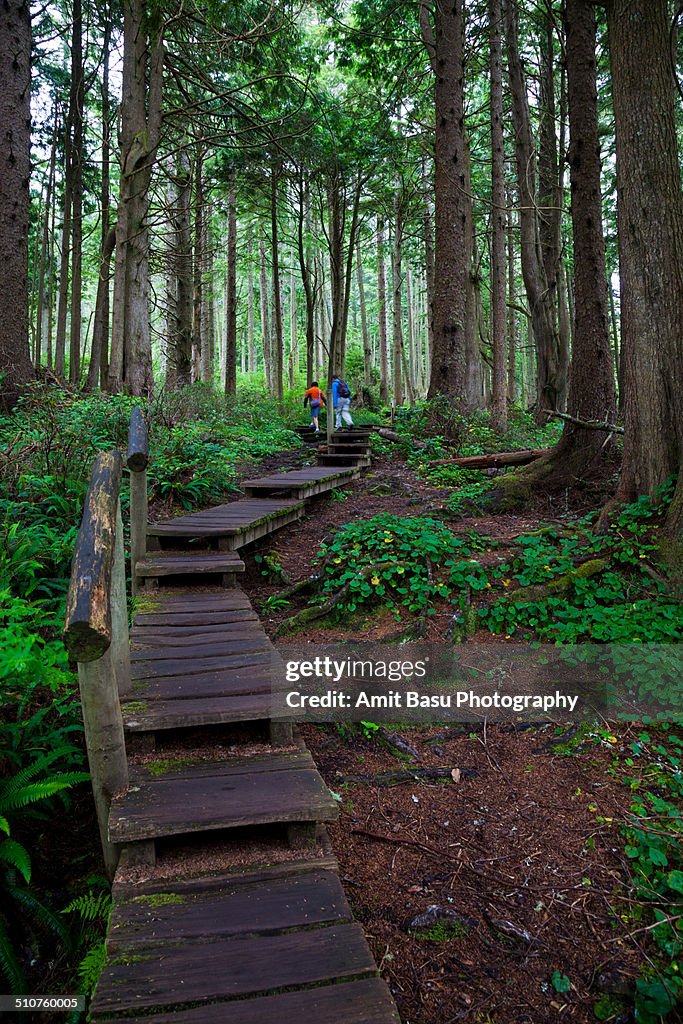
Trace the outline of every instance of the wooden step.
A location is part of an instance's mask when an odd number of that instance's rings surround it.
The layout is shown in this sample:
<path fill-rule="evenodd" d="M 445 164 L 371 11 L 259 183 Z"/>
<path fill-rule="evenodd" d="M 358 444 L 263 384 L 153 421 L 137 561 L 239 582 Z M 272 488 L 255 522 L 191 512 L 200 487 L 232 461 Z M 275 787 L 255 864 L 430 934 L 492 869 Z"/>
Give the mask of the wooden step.
<path fill-rule="evenodd" d="M 172 576 L 200 576 L 210 574 L 227 575 L 245 571 L 245 566 L 236 551 L 214 552 L 201 550 L 194 552 L 175 552 L 163 551 L 147 554 L 145 558 L 136 563 L 135 571 L 137 578 L 144 579 Z"/>
<path fill-rule="evenodd" d="M 251 496 L 273 494 L 281 492 L 290 492 L 301 497 L 307 497 L 322 493 L 342 484 L 353 478 L 354 474 L 353 469 L 329 469 L 316 465 L 303 469 L 245 481 L 241 485 L 246 494 Z"/>
<path fill-rule="evenodd" d="M 229 549 L 238 548 L 299 519 L 303 513 L 304 503 L 302 499 L 279 499 L 274 500 L 251 498 L 246 498 L 205 511 L 179 516 L 173 519 L 148 526 L 148 538 L 192 537 L 197 538 L 225 538 Z"/>
<path fill-rule="evenodd" d="M 108 955 L 112 956 L 123 950 L 134 950 L 152 944 L 157 947 L 181 942 L 187 944 L 246 934 L 272 933 L 295 928 L 313 927 L 351 921 L 352 915 L 337 875 L 333 871 L 315 870 L 291 875 L 262 873 L 258 876 L 220 875 L 130 887 L 119 896 L 115 892 L 107 944 Z"/>
<path fill-rule="evenodd" d="M 112 800 L 108 833 L 112 842 L 121 843 L 263 824 L 326 821 L 335 820 L 338 815 L 338 806 L 306 753 L 297 752 L 214 762 L 202 761 L 154 776 L 138 767 L 132 772 L 128 791 Z"/>
<path fill-rule="evenodd" d="M 318 461 L 321 466 L 344 465 L 348 465 L 357 468 L 363 468 L 370 465 L 370 457 L 365 455 L 348 455 L 337 453 L 318 454 Z"/>
<path fill-rule="evenodd" d="M 111 1015 L 177 1008 L 199 1003 L 214 1004 L 200 1007 L 201 1013 L 191 1020 L 208 1022 L 207 1011 L 219 1009 L 221 1013 L 211 1019 L 231 1024 L 264 1024 L 294 1020 L 299 1016 L 298 1008 L 309 1008 L 311 1021 L 332 1020 L 349 1024 L 353 1021 L 372 1021 L 371 1010 L 363 1011 L 357 1000 L 354 1016 L 347 1015 L 343 980 L 372 979 L 376 970 L 361 927 L 357 924 L 341 924 L 332 926 L 272 935 L 242 936 L 193 945 L 165 946 L 145 949 L 139 955 L 108 962 L 101 975 L 92 1008 L 94 1020 L 101 1021 Z M 325 985 L 329 991 L 320 996 L 321 989 L 289 993 L 293 998 L 284 1000 L 280 990 Z M 397 1019 L 390 1015 L 391 1003 L 385 988 L 384 1007 L 386 1016 L 373 1018 L 385 1024 Z M 314 1012 L 316 1006 L 327 1003 L 323 1017 Z M 155 1014 L 153 1020 L 178 1020 L 176 1012 L 165 1019 Z M 253 996 L 270 995 L 270 1004 Z"/>

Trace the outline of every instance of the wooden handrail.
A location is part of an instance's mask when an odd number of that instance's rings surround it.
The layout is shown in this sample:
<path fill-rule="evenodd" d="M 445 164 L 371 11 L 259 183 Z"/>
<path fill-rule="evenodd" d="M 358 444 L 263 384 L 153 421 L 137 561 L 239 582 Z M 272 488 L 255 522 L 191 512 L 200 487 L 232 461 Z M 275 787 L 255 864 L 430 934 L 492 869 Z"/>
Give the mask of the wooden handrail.
<path fill-rule="evenodd" d="M 112 879 L 118 863 L 119 848 L 109 840 L 108 823 L 112 795 L 128 787 L 128 771 L 120 699 L 130 688 L 130 663 L 123 535 L 120 505 L 122 458 L 118 451 L 98 454 L 94 463 L 73 559 L 63 638 L 71 657 L 78 663 L 79 685 L 86 743 L 95 805 L 106 871 Z"/>
<path fill-rule="evenodd" d="M 139 587 L 139 581 L 135 570 L 138 563 L 146 555 L 148 512 L 147 483 L 147 467 L 149 459 L 149 440 L 148 425 L 140 408 L 136 407 L 132 410 L 128 436 L 127 468 L 130 472 L 130 537 L 132 593 L 135 597 Z"/>
<path fill-rule="evenodd" d="M 99 453 L 95 460 L 72 563 L 71 579 L 67 599 L 64 642 L 72 659 L 80 664 L 98 660 L 108 649 L 112 640 L 111 590 L 116 541 L 116 526 L 122 470 L 122 460 L 119 452 Z"/>
<path fill-rule="evenodd" d="M 131 413 L 128 436 L 127 468 L 132 472 L 140 472 L 147 467 L 149 459 L 149 445 L 148 426 L 143 413 L 139 407 L 135 407 Z"/>

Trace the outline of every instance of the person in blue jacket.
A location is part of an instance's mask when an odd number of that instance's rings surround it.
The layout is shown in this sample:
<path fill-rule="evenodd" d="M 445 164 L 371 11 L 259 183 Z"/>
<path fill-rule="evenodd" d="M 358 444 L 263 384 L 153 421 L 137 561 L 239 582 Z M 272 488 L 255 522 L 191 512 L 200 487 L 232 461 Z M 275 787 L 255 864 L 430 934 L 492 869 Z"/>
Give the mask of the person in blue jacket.
<path fill-rule="evenodd" d="M 342 427 L 342 418 L 346 427 L 350 429 L 354 425 L 353 420 L 350 414 L 351 394 L 350 389 L 345 381 L 335 374 L 332 379 L 331 386 L 332 390 L 333 404 L 336 415 L 335 420 L 335 429 L 339 431 Z"/>

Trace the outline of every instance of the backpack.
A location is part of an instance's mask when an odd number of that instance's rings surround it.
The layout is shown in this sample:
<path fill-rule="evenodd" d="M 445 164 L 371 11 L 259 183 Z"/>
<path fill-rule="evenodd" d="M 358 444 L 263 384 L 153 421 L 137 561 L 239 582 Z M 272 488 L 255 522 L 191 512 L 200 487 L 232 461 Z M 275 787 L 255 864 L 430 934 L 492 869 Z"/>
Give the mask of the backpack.
<path fill-rule="evenodd" d="M 351 397 L 351 393 L 348 385 L 345 380 L 340 379 L 338 383 L 338 397 L 343 398 L 347 398 Z"/>

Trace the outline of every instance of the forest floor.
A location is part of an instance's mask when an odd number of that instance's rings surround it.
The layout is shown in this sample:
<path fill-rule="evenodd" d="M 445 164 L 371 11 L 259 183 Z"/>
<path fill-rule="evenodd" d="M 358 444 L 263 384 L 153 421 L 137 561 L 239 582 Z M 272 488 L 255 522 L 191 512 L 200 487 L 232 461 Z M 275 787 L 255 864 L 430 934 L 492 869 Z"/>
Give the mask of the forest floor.
<path fill-rule="evenodd" d="M 330 832 L 349 902 L 365 929 L 383 977 L 389 982 L 404 1024 L 446 1024 L 461 1020 L 486 1024 L 543 1024 L 555 1021 L 633 1020 L 618 997 L 630 993 L 644 955 L 633 925 L 624 920 L 629 874 L 618 825 L 626 819 L 632 796 L 611 769 L 615 752 L 629 742 L 628 727 L 615 736 L 556 723 L 541 725 L 464 725 L 403 727 L 400 737 L 414 748 L 415 756 L 405 755 L 362 726 L 304 725 L 304 737 L 329 787 L 341 797 L 341 816 Z M 310 574 L 319 544 L 343 524 L 385 512 L 406 516 L 426 514 L 443 503 L 444 491 L 422 482 L 402 461 L 374 462 L 370 471 L 340 496 L 326 495 L 311 503 L 307 517 L 269 541 L 287 577 L 294 582 Z M 505 558 L 506 540 L 558 518 L 558 512 L 543 500 L 526 514 L 467 519 L 451 524 L 454 531 L 476 531 L 499 541 L 495 553 L 480 552 L 480 559 Z M 318 644 L 388 638 L 397 630 L 395 618 L 377 610 L 346 624 L 312 623 L 286 642 Z M 248 557 L 244 585 L 256 609 L 284 586 L 262 576 L 263 564 Z M 444 641 L 453 610 L 446 600 L 428 620 L 427 641 Z M 273 636 L 280 621 L 306 604 L 303 597 L 294 608 L 262 617 Z M 418 769 L 446 769 L 443 781 L 420 781 Z M 480 629 L 473 640 L 492 642 L 492 634 Z M 386 784 L 385 773 L 404 773 Z M 574 508 L 562 514 L 581 514 L 586 509 Z"/>

